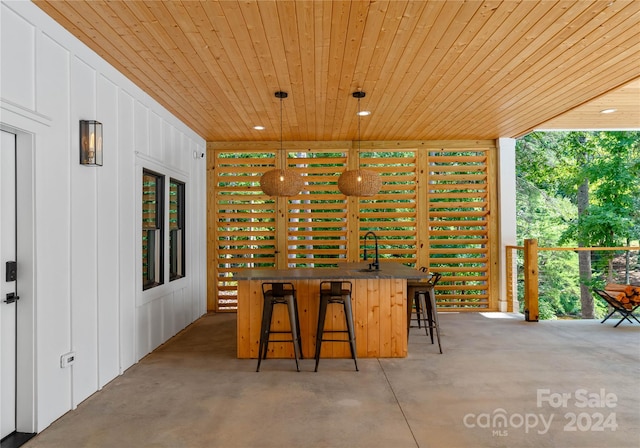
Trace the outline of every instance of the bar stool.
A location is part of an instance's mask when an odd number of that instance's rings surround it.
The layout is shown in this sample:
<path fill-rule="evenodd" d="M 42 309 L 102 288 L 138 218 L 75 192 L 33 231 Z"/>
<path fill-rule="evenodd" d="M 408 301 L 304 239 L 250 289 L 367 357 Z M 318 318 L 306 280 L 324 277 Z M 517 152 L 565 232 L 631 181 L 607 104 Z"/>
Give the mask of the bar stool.
<path fill-rule="evenodd" d="M 298 359 L 303 359 L 301 347 L 301 343 L 299 319 L 297 304 L 296 292 L 293 284 L 288 282 L 266 282 L 262 284 L 262 289 L 264 304 L 263 308 L 258 361 L 256 372 L 259 372 L 261 360 L 266 359 L 269 342 L 293 342 L 296 371 L 300 372 Z M 290 325 L 290 330 L 271 330 L 273 307 L 278 304 L 282 304 L 287 306 Z M 271 333 L 280 333 L 291 334 L 291 339 L 270 339 Z"/>
<path fill-rule="evenodd" d="M 436 334 L 440 353 L 442 354 L 442 350 L 439 333 L 439 324 L 436 304 L 435 299 L 435 287 L 441 277 L 441 273 L 432 273 L 430 279 L 425 282 L 411 282 L 408 284 L 409 288 L 414 290 L 413 299 L 413 305 L 409 304 L 408 315 L 408 326 L 407 333 L 408 335 L 411 321 L 411 309 L 415 306 L 419 329 L 424 322 L 426 335 L 430 336 L 432 344 L 434 343 L 434 329 Z M 426 273 L 426 268 L 419 269 Z"/>
<path fill-rule="evenodd" d="M 320 283 L 320 304 L 316 340 L 315 363 L 315 372 L 317 372 L 320 356 L 322 342 L 349 342 L 350 346 L 351 356 L 354 361 L 356 371 L 358 371 L 355 336 L 353 318 L 351 298 L 352 290 L 352 284 L 348 281 L 324 281 Z M 327 310 L 329 304 L 343 304 L 347 330 L 324 330 L 325 319 Z M 324 333 L 348 333 L 348 339 L 324 339 Z"/>
<path fill-rule="evenodd" d="M 420 300 L 426 297 L 422 294 L 418 294 L 419 291 L 428 289 L 432 283 L 431 280 L 435 274 L 432 274 L 432 277 L 427 281 L 416 280 L 407 282 L 407 303 L 408 307 L 407 312 L 407 337 L 409 337 L 409 331 L 411 327 L 412 317 L 412 312 L 415 309 L 418 328 L 422 328 L 422 324 L 424 323 L 426 335 L 429 336 L 429 330 L 427 313 L 426 300 Z M 419 270 L 426 273 L 427 272 L 426 268 L 422 267 Z"/>

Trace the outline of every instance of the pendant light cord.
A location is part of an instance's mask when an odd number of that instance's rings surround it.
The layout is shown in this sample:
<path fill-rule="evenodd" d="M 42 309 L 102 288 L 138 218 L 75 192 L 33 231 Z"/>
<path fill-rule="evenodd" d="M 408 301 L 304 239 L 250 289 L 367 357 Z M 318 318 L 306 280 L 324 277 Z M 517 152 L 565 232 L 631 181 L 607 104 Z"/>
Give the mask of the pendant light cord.
<path fill-rule="evenodd" d="M 360 103 L 361 99 L 359 97 L 358 99 L 358 144 L 359 142 L 358 149 L 358 156 L 359 156 L 361 148 L 361 122 L 361 116 Z"/>
<path fill-rule="evenodd" d="M 360 163 L 361 141 L 361 100 L 366 94 L 360 90 L 352 93 L 353 97 L 357 98 L 358 102 L 358 110 L 357 114 L 358 118 L 358 142 L 357 161 L 358 165 L 357 166 L 357 170 L 360 170 Z"/>
<path fill-rule="evenodd" d="M 281 168 L 282 170 L 286 169 L 286 157 L 283 156 L 283 99 L 288 97 L 288 92 L 280 91 L 275 92 L 275 96 L 280 99 L 280 146 L 279 159 L 281 162 Z"/>

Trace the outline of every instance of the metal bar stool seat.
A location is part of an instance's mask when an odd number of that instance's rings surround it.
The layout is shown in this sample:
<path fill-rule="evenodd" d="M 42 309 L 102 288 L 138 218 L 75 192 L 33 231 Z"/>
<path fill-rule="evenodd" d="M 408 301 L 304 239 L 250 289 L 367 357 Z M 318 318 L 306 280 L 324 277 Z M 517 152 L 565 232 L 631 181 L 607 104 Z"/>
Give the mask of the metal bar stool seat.
<path fill-rule="evenodd" d="M 268 344 L 272 342 L 292 342 L 297 371 L 300 371 L 299 366 L 298 359 L 303 359 L 298 311 L 296 293 L 294 285 L 288 282 L 266 282 L 262 284 L 262 290 L 264 303 L 262 315 L 258 362 L 256 372 L 259 372 L 261 360 L 266 359 L 268 348 Z M 274 306 L 279 304 L 286 305 L 288 311 L 290 326 L 290 330 L 271 330 L 273 311 Z M 271 339 L 271 334 L 291 334 L 291 339 Z"/>
<path fill-rule="evenodd" d="M 424 322 L 426 335 L 430 336 L 432 344 L 434 343 L 434 330 L 436 335 L 440 353 L 442 353 L 439 331 L 439 324 L 436 304 L 435 299 L 435 287 L 441 277 L 441 273 L 433 273 L 428 281 L 424 282 L 412 282 L 408 284 L 410 290 L 413 289 L 413 305 L 409 304 L 408 315 L 408 324 L 407 335 L 409 332 L 411 317 L 411 308 L 415 307 L 419 329 Z M 424 267 L 420 269 L 425 272 L 427 271 Z"/>
<path fill-rule="evenodd" d="M 348 342 L 350 346 L 351 357 L 354 361 L 356 371 L 358 371 L 356 347 L 354 326 L 351 297 L 352 297 L 352 284 L 348 281 L 324 281 L 320 283 L 320 303 L 316 339 L 315 362 L 315 372 L 318 371 L 322 342 Z M 329 304 L 341 304 L 344 308 L 347 330 L 324 330 L 327 309 Z M 348 333 L 348 339 L 324 339 L 325 333 Z"/>

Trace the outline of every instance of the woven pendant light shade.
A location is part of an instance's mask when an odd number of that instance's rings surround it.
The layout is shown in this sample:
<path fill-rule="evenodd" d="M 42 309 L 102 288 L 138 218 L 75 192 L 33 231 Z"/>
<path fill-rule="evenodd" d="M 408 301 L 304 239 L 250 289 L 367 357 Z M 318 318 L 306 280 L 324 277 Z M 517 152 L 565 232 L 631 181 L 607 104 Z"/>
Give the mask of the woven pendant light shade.
<path fill-rule="evenodd" d="M 367 197 L 374 196 L 380 191 L 382 184 L 382 180 L 378 173 L 370 170 L 362 169 L 356 170 L 348 170 L 343 172 L 338 179 L 338 189 L 347 196 L 358 196 Z"/>
<path fill-rule="evenodd" d="M 304 185 L 303 177 L 298 173 L 291 170 L 275 169 L 265 172 L 260 179 L 260 185 L 263 192 L 269 196 L 273 196 L 288 197 L 295 196 L 300 193 Z"/>
<path fill-rule="evenodd" d="M 380 191 L 382 184 L 382 180 L 380 176 L 377 172 L 359 168 L 355 170 L 347 170 L 342 173 L 338 180 L 338 188 L 344 195 L 348 196 L 369 197 L 374 196 Z M 365 92 L 361 91 L 357 91 L 352 94 L 353 97 L 358 99 L 358 164 L 359 166 L 360 148 L 361 137 L 360 132 L 360 119 L 362 115 L 360 109 L 360 100 L 365 97 Z"/>
<path fill-rule="evenodd" d="M 286 197 L 296 196 L 302 191 L 304 184 L 302 176 L 297 172 L 283 168 L 275 168 L 264 173 L 260 179 L 260 186 L 262 191 L 269 196 Z M 283 113 L 282 110 L 282 100 L 288 97 L 288 93 L 281 91 L 277 91 L 274 96 L 280 100 L 280 149 L 281 165 L 286 165 L 286 160 L 283 153 L 282 130 Z"/>

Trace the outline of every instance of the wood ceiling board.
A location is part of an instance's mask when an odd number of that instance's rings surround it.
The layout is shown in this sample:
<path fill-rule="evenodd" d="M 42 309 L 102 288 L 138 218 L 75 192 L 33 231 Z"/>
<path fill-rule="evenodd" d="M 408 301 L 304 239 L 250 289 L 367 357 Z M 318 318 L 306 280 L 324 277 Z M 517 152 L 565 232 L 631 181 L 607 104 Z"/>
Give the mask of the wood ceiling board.
<path fill-rule="evenodd" d="M 391 135 L 403 132 L 410 123 L 415 123 L 415 112 L 422 102 L 415 100 L 422 98 L 427 99 L 433 90 L 430 81 L 433 77 L 434 68 L 447 53 L 444 49 L 449 48 L 449 40 L 454 39 L 460 31 L 454 20 L 462 9 L 468 11 L 473 8 L 460 8 L 462 4 L 451 2 L 442 2 L 442 8 L 427 8 L 423 11 L 420 23 L 415 26 L 416 31 L 424 35 L 424 40 L 411 43 L 407 46 L 403 59 L 404 65 L 397 65 L 392 69 L 402 77 L 397 77 L 394 83 L 403 87 L 402 95 L 394 95 L 388 103 L 377 106 L 376 110 L 381 107 L 391 116 L 395 117 L 392 125 L 387 129 L 385 134 L 381 134 L 373 138 L 390 139 Z"/>
<path fill-rule="evenodd" d="M 139 36 L 145 36 L 147 32 L 143 23 L 129 8 L 119 8 L 113 12 L 111 22 L 115 24 L 114 28 L 122 38 L 122 46 L 118 46 L 109 50 L 116 60 L 116 67 L 122 71 L 129 70 L 134 71 L 138 66 L 143 70 L 138 72 L 136 78 L 153 77 L 156 81 L 156 88 L 149 94 L 175 114 L 181 109 L 171 105 L 181 105 L 189 115 L 191 122 L 199 123 L 201 127 L 206 125 L 227 126 L 233 123 L 227 115 L 217 116 L 212 112 L 223 107 L 217 100 L 211 102 L 211 98 L 223 98 L 222 95 L 209 95 L 208 100 L 202 104 L 194 99 L 190 101 L 190 95 L 179 86 L 175 84 L 169 85 L 168 81 L 174 79 L 165 75 L 164 69 L 160 65 L 160 61 L 170 59 L 168 55 L 158 58 L 158 52 L 165 52 L 162 48 L 153 49 L 139 39 Z M 184 106 L 191 105 L 191 111 Z M 222 118 L 216 121 L 210 122 L 216 118 Z M 80 1 L 73 4 L 81 5 Z M 152 16 L 147 20 L 154 20 Z M 91 2 L 92 6 L 98 4 Z M 147 13 L 143 9 L 142 14 Z M 125 30 L 130 30 L 129 34 Z"/>
<path fill-rule="evenodd" d="M 640 130 L 640 78 L 620 88 L 606 94 L 558 117 L 540 125 L 536 130 L 566 130 L 575 129 L 584 130 L 595 129 L 618 130 Z M 603 115 L 601 111 L 613 108 L 617 110 L 613 113 Z M 599 123 L 597 127 L 591 126 L 595 122 Z"/>
<path fill-rule="evenodd" d="M 569 104 L 579 104 L 587 98 L 591 99 L 595 95 L 607 90 L 593 90 L 592 86 L 597 85 L 597 80 L 621 74 L 615 65 L 625 59 L 631 67 L 640 67 L 640 59 L 636 48 L 632 48 L 628 52 L 624 43 L 618 42 L 625 39 L 626 35 L 620 34 L 621 38 L 617 41 L 620 45 L 615 52 L 609 49 L 598 48 L 593 45 L 581 45 L 579 51 L 564 64 L 554 63 L 561 56 L 551 53 L 531 67 L 532 71 L 538 73 L 540 85 L 531 82 L 527 85 L 528 72 L 524 72 L 511 83 L 512 88 L 505 92 L 507 96 L 492 102 L 487 99 L 486 103 L 490 108 L 497 104 L 503 104 L 500 109 L 490 109 L 490 115 L 505 126 L 499 131 L 518 136 L 523 134 L 523 130 L 515 127 L 519 123 L 525 120 L 535 121 L 540 117 L 535 113 L 541 110 L 535 108 L 535 104 L 541 104 L 542 115 L 545 115 L 554 110 L 561 113 L 567 110 L 559 108 L 559 98 L 573 97 Z M 605 64 L 585 66 L 590 58 L 597 57 L 605 53 L 609 58 Z M 616 84 L 630 79 L 626 77 L 606 81 L 606 85 Z M 523 102 L 527 107 L 513 108 L 517 102 Z M 566 84 L 557 82 L 564 75 L 568 77 Z M 597 71 L 603 74 L 601 78 L 592 77 Z M 621 56 L 616 56 L 616 52 L 627 52 Z M 601 28 L 596 28 L 596 32 L 603 32 Z M 483 110 L 481 105 L 475 112 Z M 475 123 L 484 121 L 480 117 Z M 518 87 L 520 84 L 527 87 Z M 591 81 L 596 78 L 596 82 Z"/>
<path fill-rule="evenodd" d="M 267 36 L 262 32 L 263 27 L 252 27 L 247 24 L 254 22 L 261 23 L 260 12 L 256 4 L 240 4 L 238 8 L 224 10 L 232 36 L 224 42 L 224 47 L 233 49 L 228 55 L 229 65 L 233 67 L 234 78 L 230 80 L 230 92 L 234 89 L 233 85 L 241 84 L 245 90 L 241 98 L 237 100 L 240 104 L 240 111 L 244 110 L 243 124 L 248 130 L 264 115 L 263 111 L 272 109 L 275 105 L 279 105 L 279 100 L 275 99 L 274 92 L 278 90 L 277 74 L 273 63 L 269 64 L 267 60 L 271 59 Z M 275 121 L 270 127 L 269 132 L 279 137 L 279 121 Z M 251 75 L 256 72 L 266 74 L 259 77 Z"/>
<path fill-rule="evenodd" d="M 333 127 L 336 131 L 335 136 L 345 135 L 357 120 L 355 113 L 357 109 L 357 100 L 351 95 L 358 90 L 362 90 L 366 94 L 367 90 L 364 86 L 364 73 L 373 53 L 367 48 L 371 45 L 363 45 L 365 26 L 370 29 L 379 30 L 380 22 L 374 19 L 367 21 L 368 5 L 361 2 L 355 2 L 352 6 L 352 17 L 347 27 L 345 54 L 349 56 L 342 62 L 339 93 Z M 354 6 L 358 6 L 357 10 L 353 11 Z"/>
<path fill-rule="evenodd" d="M 513 33 L 510 38 L 518 37 L 520 26 L 526 27 L 526 31 L 521 39 L 513 39 L 510 46 L 505 43 L 503 45 L 506 49 L 504 53 L 498 50 L 491 50 L 483 52 L 489 56 L 477 60 L 469 67 L 456 67 L 455 72 L 448 77 L 456 76 L 464 82 L 456 89 L 462 93 L 458 95 L 459 101 L 449 105 L 449 109 L 439 111 L 439 113 L 468 113 L 477 114 L 476 119 L 471 123 L 491 123 L 492 119 L 499 110 L 498 105 L 503 107 L 511 101 L 515 103 L 511 92 L 504 86 L 514 84 L 515 88 L 521 88 L 521 84 L 515 84 L 514 80 L 519 72 L 526 72 L 529 67 L 522 68 L 528 58 L 544 49 L 553 33 L 553 26 L 536 29 L 541 20 L 537 14 L 535 19 L 528 19 L 532 26 L 528 29 L 521 19 L 513 29 Z M 448 125 L 447 129 L 435 128 L 434 132 L 459 132 L 463 130 Z M 479 73 L 477 80 L 470 77 L 463 78 L 466 73 L 475 71 Z M 474 100 L 467 100 L 473 90 L 478 92 Z M 547 21 L 553 23 L 559 18 L 555 16 L 547 17 Z M 468 123 L 461 123 L 465 127 L 469 133 Z M 511 17 L 502 23 L 511 23 Z M 475 53 L 480 55 L 479 48 Z M 536 1 L 528 3 L 536 5 Z M 481 116 L 484 111 L 486 116 Z"/>
<path fill-rule="evenodd" d="M 567 40 L 578 40 L 569 30 L 573 29 L 584 35 L 589 27 L 598 27 L 585 19 L 590 15 L 583 12 L 576 17 L 572 16 L 558 21 L 567 25 L 547 28 L 544 21 L 539 21 L 532 30 L 534 34 L 539 30 L 541 38 L 530 52 L 509 60 L 519 62 L 507 72 L 491 73 L 491 77 L 498 78 L 498 83 L 480 75 L 476 81 L 480 85 L 482 94 L 472 101 L 468 101 L 464 105 L 461 95 L 451 106 L 454 110 L 442 112 L 447 113 L 467 114 L 476 119 L 468 121 L 475 124 L 482 123 L 500 122 L 507 125 L 517 113 L 524 113 L 526 118 L 530 113 L 529 100 L 543 98 L 551 109 L 555 105 L 549 101 L 557 95 L 559 91 L 568 90 L 563 83 L 558 82 L 566 68 L 558 68 L 558 61 L 569 58 L 568 53 L 564 50 Z M 501 132 L 514 132 L 508 127 L 502 126 Z M 448 132 L 455 132 L 456 128 L 451 128 Z M 500 78 L 507 73 L 509 78 Z M 461 74 L 469 72 L 460 70 Z M 553 92 L 552 96 L 546 92 Z M 573 80 L 569 76 L 568 81 Z M 527 104 L 519 107 L 519 104 Z M 496 115 L 502 112 L 502 116 Z M 459 123 L 458 119 L 453 122 Z"/>
<path fill-rule="evenodd" d="M 630 0 L 608 1 L 423 1 L 289 1 L 153 2 L 39 1 L 35 3 L 208 141 L 271 141 L 280 139 L 280 108 L 273 92 L 284 89 L 290 96 L 283 103 L 283 134 L 285 140 L 352 140 L 358 137 L 357 102 L 350 94 L 359 87 L 368 94 L 360 103 L 373 114 L 361 120 L 363 140 L 482 139 L 519 136 L 566 112 L 574 110 L 640 76 L 640 2 Z M 619 113 L 620 127 L 629 128 L 635 124 L 633 115 Z M 251 129 L 257 123 L 266 126 L 265 132 Z M 629 99 L 632 109 L 637 99 Z"/>
<path fill-rule="evenodd" d="M 255 104 L 245 95 L 240 95 L 237 89 L 232 86 L 251 81 L 250 77 L 243 78 L 238 74 L 250 71 L 241 65 L 242 59 L 235 58 L 236 63 L 227 63 L 224 68 L 216 69 L 215 65 L 209 67 L 214 70 L 211 77 L 197 79 L 196 86 L 201 86 L 203 93 L 211 83 L 219 87 L 218 95 L 228 101 L 222 107 L 229 111 L 228 116 L 234 120 L 237 127 L 244 135 L 249 136 L 251 127 L 246 124 L 246 112 Z M 191 72 L 206 72 L 210 70 L 199 68 L 202 66 L 200 58 L 196 56 L 192 43 L 185 39 L 183 33 L 174 33 L 172 28 L 177 27 L 181 30 L 185 29 L 192 34 L 197 27 L 190 18 L 186 9 L 180 7 L 180 2 L 163 2 L 163 7 L 157 7 L 158 13 L 156 14 L 158 21 L 154 24 L 162 28 L 162 32 L 169 36 L 176 36 L 171 38 L 177 47 L 172 50 L 181 58 L 178 62 L 181 66 L 191 66 L 195 64 L 196 68 L 190 68 Z M 233 51 L 236 55 L 241 53 L 236 47 L 224 47 L 228 51 Z M 217 59 L 217 54 L 211 53 L 210 58 Z M 244 29 L 244 21 L 236 28 Z M 215 76 L 223 72 L 226 76 Z M 241 40 L 234 39 L 233 44 Z M 171 9 L 170 13 L 167 8 Z"/>
<path fill-rule="evenodd" d="M 475 96 L 477 96 L 487 89 L 486 79 L 482 77 L 490 78 L 496 74 L 487 70 L 493 66 L 493 60 L 501 56 L 497 49 L 497 45 L 505 40 L 505 36 L 509 34 L 511 27 L 504 26 L 512 20 L 517 21 L 511 14 L 515 14 L 512 3 L 500 3 L 494 7 L 480 9 L 471 21 L 471 25 L 475 24 L 479 27 L 464 52 L 460 53 L 457 60 L 443 76 L 446 81 L 445 85 L 434 94 L 429 102 L 436 105 L 432 113 L 436 116 L 458 114 L 462 111 L 461 107 Z M 439 124 L 432 127 L 431 132 L 438 133 L 444 127 L 448 128 L 452 125 L 439 120 Z M 523 5 L 534 5 L 533 1 Z"/>
<path fill-rule="evenodd" d="M 558 116 L 563 115 L 568 108 L 572 107 L 571 105 L 576 103 L 575 97 L 570 95 L 570 88 L 574 87 L 577 91 L 580 89 L 586 92 L 581 98 L 591 98 L 593 92 L 601 92 L 610 84 L 606 84 L 602 81 L 598 84 L 591 83 L 589 79 L 585 79 L 583 83 L 576 82 L 569 86 L 569 88 L 556 97 L 557 110 L 561 111 Z M 530 104 L 530 116 L 535 117 L 537 112 L 537 117 L 543 118 L 548 113 L 549 109 L 542 101 Z M 597 128 L 602 125 L 597 116 L 593 116 L 594 120 L 589 126 L 593 128 Z M 628 76 L 635 76 L 635 71 L 631 71 L 620 74 L 626 82 L 627 77 L 623 77 L 628 72 Z M 636 98 L 636 104 L 640 105 L 640 98 Z M 635 123 L 631 122 L 626 125 L 631 126 Z M 625 59 L 621 57 L 621 63 Z M 589 103 L 587 101 L 580 104 Z"/>

